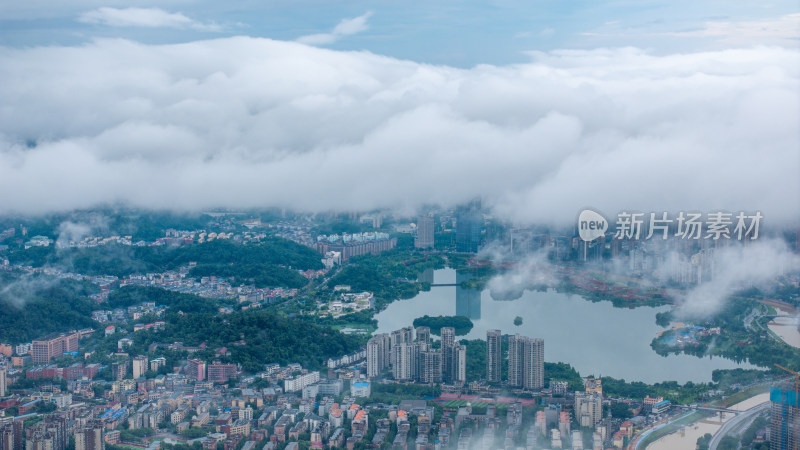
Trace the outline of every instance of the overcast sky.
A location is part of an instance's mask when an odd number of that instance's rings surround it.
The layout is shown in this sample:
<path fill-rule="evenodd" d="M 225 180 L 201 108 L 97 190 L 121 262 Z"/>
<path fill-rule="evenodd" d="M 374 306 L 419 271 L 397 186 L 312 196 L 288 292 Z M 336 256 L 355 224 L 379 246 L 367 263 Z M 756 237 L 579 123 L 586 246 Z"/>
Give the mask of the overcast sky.
<path fill-rule="evenodd" d="M 800 214 L 800 16 L 796 2 L 664 1 L 437 2 L 423 6 L 406 2 L 240 1 L 222 2 L 179 0 L 163 2 L 71 1 L 0 2 L 0 212 L 47 212 L 121 201 L 141 207 L 192 209 L 215 207 L 288 206 L 310 211 L 390 208 L 411 211 L 425 203 L 455 204 L 481 194 L 499 215 L 520 222 L 547 221 L 572 222 L 584 206 L 606 211 L 760 210 L 771 223 L 796 224 Z"/>

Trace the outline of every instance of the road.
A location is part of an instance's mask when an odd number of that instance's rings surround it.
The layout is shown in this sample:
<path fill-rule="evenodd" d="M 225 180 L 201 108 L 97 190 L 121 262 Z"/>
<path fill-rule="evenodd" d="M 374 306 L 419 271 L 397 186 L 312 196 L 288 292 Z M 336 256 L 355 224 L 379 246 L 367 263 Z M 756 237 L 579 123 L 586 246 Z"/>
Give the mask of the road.
<path fill-rule="evenodd" d="M 649 429 L 645 431 L 635 438 L 633 442 L 629 444 L 628 449 L 639 450 L 640 448 L 640 444 L 645 440 L 647 436 L 656 431 L 664 427 L 669 425 L 674 422 L 678 421 L 693 413 L 695 411 L 689 411 L 674 418 L 655 427 Z"/>
<path fill-rule="evenodd" d="M 755 419 L 757 415 L 767 410 L 770 406 L 770 402 L 766 401 L 749 409 L 726 421 L 718 431 L 714 435 L 709 446 L 709 450 L 716 450 L 723 437 L 729 434 L 737 435 L 743 432 Z"/>
<path fill-rule="evenodd" d="M 640 431 L 638 435 L 634 435 L 626 450 L 639 450 L 643 448 L 641 444 L 645 441 L 648 436 L 653 433 L 672 423 L 683 419 L 687 416 L 697 411 L 696 410 L 687 411 L 682 414 L 671 417 L 665 422 L 661 422 L 654 424 L 651 428 Z M 763 407 L 764 403 L 759 404 L 744 411 L 739 411 L 738 415 L 727 422 L 745 420 L 746 424 L 742 428 L 742 430 L 746 428 L 755 416 L 750 414 L 754 408 Z M 766 380 L 766 381 L 743 387 L 745 389 L 757 388 L 760 386 L 768 386 L 772 384 L 774 380 Z M 736 404 L 725 409 L 735 410 L 738 406 L 763 393 L 758 393 L 752 395 Z M 696 422 L 681 424 L 688 427 Z M 718 439 L 722 438 L 721 434 Z M 766 402 L 767 406 L 770 403 Z M 743 416 L 747 419 L 742 419 Z"/>
<path fill-rule="evenodd" d="M 772 339 L 778 342 L 783 342 L 783 340 L 778 336 L 771 332 L 760 323 L 760 319 L 766 316 L 766 314 L 758 308 L 753 308 L 749 314 L 744 319 L 744 325 L 746 330 L 750 331 L 763 332 Z"/>

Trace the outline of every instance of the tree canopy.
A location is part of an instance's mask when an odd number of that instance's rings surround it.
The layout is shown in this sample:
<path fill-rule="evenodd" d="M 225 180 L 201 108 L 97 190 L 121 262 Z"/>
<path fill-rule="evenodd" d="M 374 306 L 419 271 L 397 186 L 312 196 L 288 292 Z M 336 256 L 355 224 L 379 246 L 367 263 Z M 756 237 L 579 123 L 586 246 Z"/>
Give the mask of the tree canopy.
<path fill-rule="evenodd" d="M 94 303 L 85 296 L 97 291 L 96 287 L 88 283 L 65 279 L 56 279 L 41 275 L 16 277 L 4 273 L 0 277 L 5 287 L 0 291 L 0 342 L 16 343 L 27 342 L 52 332 L 61 332 L 93 326 L 95 322 L 90 318 Z"/>
<path fill-rule="evenodd" d="M 473 327 L 472 321 L 466 316 L 432 316 L 425 315 L 425 316 L 414 319 L 413 324 L 414 327 L 426 326 L 431 329 L 431 334 L 440 335 L 441 328 L 446 327 L 451 327 L 455 329 L 456 335 L 467 335 Z"/>

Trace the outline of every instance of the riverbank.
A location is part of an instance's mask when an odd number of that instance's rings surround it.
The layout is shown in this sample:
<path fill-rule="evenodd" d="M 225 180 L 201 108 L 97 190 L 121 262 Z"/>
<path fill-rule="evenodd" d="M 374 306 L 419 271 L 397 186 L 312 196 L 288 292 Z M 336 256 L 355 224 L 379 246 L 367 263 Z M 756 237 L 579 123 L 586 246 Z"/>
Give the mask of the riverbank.
<path fill-rule="evenodd" d="M 797 310 L 791 310 L 787 308 L 776 305 L 772 305 L 779 315 L 783 315 L 794 316 L 792 317 L 777 317 L 775 318 L 767 324 L 769 330 L 779 337 L 782 341 L 791 346 L 796 348 L 800 348 L 800 330 L 798 330 L 798 322 L 795 316 Z"/>
<path fill-rule="evenodd" d="M 721 428 L 724 423 L 735 416 L 732 414 L 725 414 L 723 418 L 718 414 L 703 418 L 698 416 L 699 420 L 686 424 L 680 429 L 660 438 L 646 447 L 640 447 L 650 450 L 695 450 L 697 439 L 708 433 L 713 435 Z M 769 400 L 769 392 L 757 392 L 767 388 L 766 386 L 756 390 L 754 395 L 737 403 L 727 408 L 740 411 L 745 411 L 757 405 Z"/>

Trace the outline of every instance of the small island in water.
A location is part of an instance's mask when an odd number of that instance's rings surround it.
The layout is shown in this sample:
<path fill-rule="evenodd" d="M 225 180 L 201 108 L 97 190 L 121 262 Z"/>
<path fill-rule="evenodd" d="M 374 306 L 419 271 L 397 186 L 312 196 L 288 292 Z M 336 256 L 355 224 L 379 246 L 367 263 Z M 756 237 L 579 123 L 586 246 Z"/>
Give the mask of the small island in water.
<path fill-rule="evenodd" d="M 444 327 L 451 327 L 455 329 L 455 333 L 460 336 L 468 334 L 474 326 L 472 322 L 467 316 L 431 316 L 425 315 L 425 316 L 414 319 L 413 324 L 414 327 L 426 326 L 430 328 L 431 334 L 440 335 L 440 329 Z"/>

